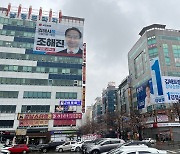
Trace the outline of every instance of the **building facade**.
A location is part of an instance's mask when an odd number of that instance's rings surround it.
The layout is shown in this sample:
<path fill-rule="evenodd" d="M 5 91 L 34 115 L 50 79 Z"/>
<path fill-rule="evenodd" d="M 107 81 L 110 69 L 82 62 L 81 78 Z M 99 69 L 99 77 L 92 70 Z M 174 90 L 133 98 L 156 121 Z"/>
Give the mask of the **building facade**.
<path fill-rule="evenodd" d="M 117 93 L 117 111 L 121 111 L 119 112 L 123 115 L 128 115 L 126 116 L 130 115 L 131 96 L 130 92 L 130 88 L 129 77 L 126 77 L 121 83 L 118 88 Z"/>
<path fill-rule="evenodd" d="M 133 113 L 131 114 L 140 113 L 140 115 L 136 114 L 139 120 L 138 128 L 143 128 L 142 135 L 145 137 L 152 137 L 158 140 L 166 139 L 167 140 L 172 140 L 176 141 L 180 139 L 179 109 L 180 91 L 180 34 L 178 30 L 166 29 L 166 25 L 154 24 L 143 28 L 139 34 L 140 36 L 139 40 L 135 44 L 129 52 L 128 55 L 129 75 L 131 80 L 132 105 Z"/>
<path fill-rule="evenodd" d="M 114 82 L 109 82 L 107 88 L 103 90 L 102 95 L 102 113 L 104 114 L 109 113 L 113 113 L 115 111 L 117 102 L 116 99 L 117 99 L 116 94 L 117 87 L 116 89 L 115 84 Z"/>
<path fill-rule="evenodd" d="M 101 122 L 102 114 L 102 101 L 101 97 L 97 97 L 95 100 L 95 104 L 93 105 L 92 116 L 93 121 L 98 123 Z"/>
<path fill-rule="evenodd" d="M 66 16 L 62 16 L 61 10 L 59 13 L 55 13 L 50 10 L 48 14 L 41 8 L 38 10 L 33 10 L 31 6 L 27 9 L 22 9 L 21 5 L 14 9 L 9 3 L 8 8 L 0 8 L 0 81 L 0 125 L 1 139 L 5 141 L 8 137 L 11 140 L 14 136 L 18 139 L 24 139 L 27 135 L 30 142 L 33 140 L 39 143 L 43 143 L 51 141 L 67 140 L 69 136 L 77 137 L 77 131 L 82 123 L 82 114 L 85 110 L 85 102 L 86 50 L 86 46 L 83 42 L 83 31 L 84 19 Z M 68 52 L 68 45 L 72 43 L 75 39 L 78 43 L 79 49 L 74 53 Z M 76 34 L 71 34 L 69 33 L 74 30 Z M 68 38 L 72 42 L 68 44 Z"/>
<path fill-rule="evenodd" d="M 86 107 L 86 112 L 83 120 L 83 124 L 85 124 L 92 121 L 92 117 L 93 105 L 89 106 Z"/>

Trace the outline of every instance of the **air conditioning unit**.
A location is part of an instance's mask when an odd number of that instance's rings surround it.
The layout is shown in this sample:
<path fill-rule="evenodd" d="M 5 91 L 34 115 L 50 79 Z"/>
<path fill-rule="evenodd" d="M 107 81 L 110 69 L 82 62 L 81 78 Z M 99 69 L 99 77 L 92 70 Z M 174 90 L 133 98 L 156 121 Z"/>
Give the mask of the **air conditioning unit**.
<path fill-rule="evenodd" d="M 78 86 L 78 80 L 74 80 L 74 86 Z"/>

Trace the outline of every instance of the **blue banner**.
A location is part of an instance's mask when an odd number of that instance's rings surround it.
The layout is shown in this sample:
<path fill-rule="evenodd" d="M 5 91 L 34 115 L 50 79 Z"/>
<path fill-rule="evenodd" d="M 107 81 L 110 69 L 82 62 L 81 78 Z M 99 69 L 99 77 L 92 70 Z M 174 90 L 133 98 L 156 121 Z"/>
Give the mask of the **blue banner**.
<path fill-rule="evenodd" d="M 63 106 L 81 106 L 81 101 L 79 100 L 69 100 L 67 101 L 60 101 L 60 105 Z"/>

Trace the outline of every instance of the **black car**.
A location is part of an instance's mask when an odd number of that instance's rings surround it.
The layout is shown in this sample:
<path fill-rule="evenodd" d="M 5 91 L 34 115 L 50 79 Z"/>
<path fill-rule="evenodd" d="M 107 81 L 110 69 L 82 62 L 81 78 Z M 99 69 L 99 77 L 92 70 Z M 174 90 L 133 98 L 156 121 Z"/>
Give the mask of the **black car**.
<path fill-rule="evenodd" d="M 51 150 L 55 150 L 57 148 L 55 147 L 61 145 L 66 142 L 62 141 L 60 142 L 52 142 L 45 145 L 41 147 L 40 148 L 40 152 L 41 150 L 44 154 L 45 153 Z"/>
<path fill-rule="evenodd" d="M 48 144 L 41 144 L 37 145 L 31 144 L 29 145 L 28 146 L 30 151 L 40 151 L 41 147 L 45 146 L 46 145 Z"/>

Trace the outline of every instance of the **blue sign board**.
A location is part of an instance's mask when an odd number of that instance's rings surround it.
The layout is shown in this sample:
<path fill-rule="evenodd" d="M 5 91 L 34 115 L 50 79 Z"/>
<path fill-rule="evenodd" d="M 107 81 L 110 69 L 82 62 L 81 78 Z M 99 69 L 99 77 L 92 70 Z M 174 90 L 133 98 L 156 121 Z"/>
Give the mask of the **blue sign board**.
<path fill-rule="evenodd" d="M 63 101 L 60 101 L 60 105 L 63 106 L 81 106 L 81 101 L 79 100 L 71 100 L 65 101 L 67 100 Z"/>

